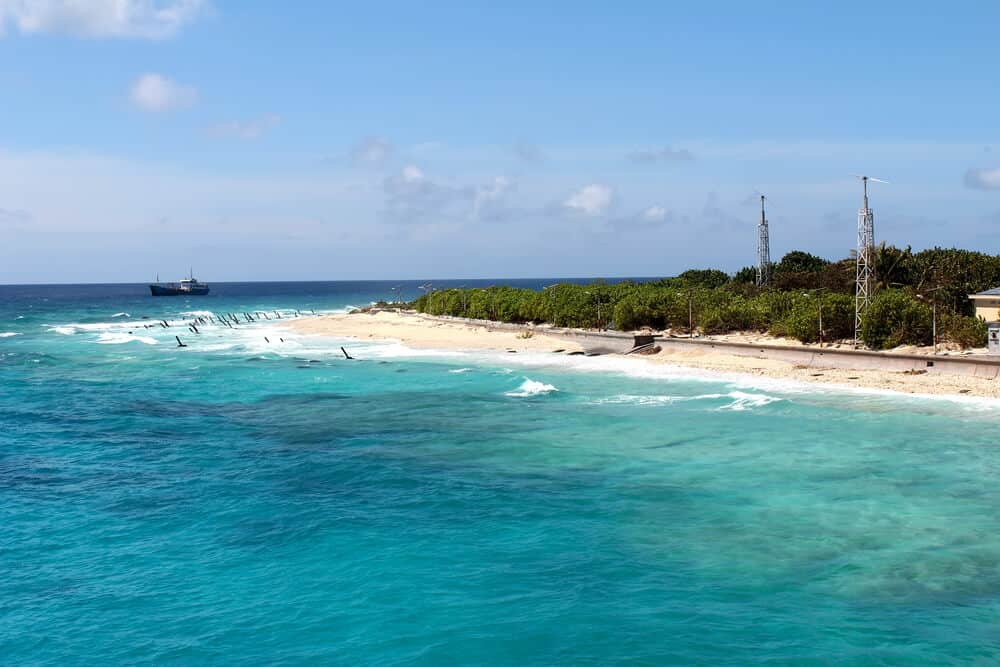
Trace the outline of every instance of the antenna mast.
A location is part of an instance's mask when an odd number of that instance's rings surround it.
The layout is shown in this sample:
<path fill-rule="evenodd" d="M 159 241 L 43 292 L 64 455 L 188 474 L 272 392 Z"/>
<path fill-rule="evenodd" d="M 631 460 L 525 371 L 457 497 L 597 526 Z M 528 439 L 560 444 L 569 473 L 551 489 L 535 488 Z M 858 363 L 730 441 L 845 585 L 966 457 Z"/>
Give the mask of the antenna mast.
<path fill-rule="evenodd" d="M 866 176 L 859 176 L 863 185 L 863 205 L 858 214 L 856 271 L 855 326 L 854 346 L 857 347 L 861 336 L 864 317 L 875 290 L 875 271 L 873 263 L 874 235 L 874 218 L 873 211 L 869 208 L 868 191 L 868 181 L 887 183 L 886 181 Z"/>
<path fill-rule="evenodd" d="M 757 287 L 764 287 L 768 285 L 770 281 L 769 229 L 765 213 L 765 196 L 761 193 L 761 218 L 758 227 L 757 252 L 757 262 L 756 283 Z"/>

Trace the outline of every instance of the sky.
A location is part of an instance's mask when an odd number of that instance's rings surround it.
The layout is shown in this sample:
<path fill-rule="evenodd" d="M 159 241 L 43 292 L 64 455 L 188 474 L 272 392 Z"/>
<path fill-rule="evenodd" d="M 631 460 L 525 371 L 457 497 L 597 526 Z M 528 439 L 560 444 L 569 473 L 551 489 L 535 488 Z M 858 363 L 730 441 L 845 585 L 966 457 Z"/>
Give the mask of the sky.
<path fill-rule="evenodd" d="M 787 3 L 542 2 L 283 2 L 256 0 L 0 0 L 0 283 L 134 282 L 181 277 L 191 266 L 202 280 L 320 280 L 673 275 L 690 267 L 735 270 L 754 263 L 760 191 L 767 196 L 773 259 L 798 248 L 832 259 L 847 257 L 855 244 L 861 173 L 891 182 L 871 186 L 877 240 L 918 249 L 945 245 L 1000 253 L 1000 89 L 998 78 L 1000 4 L 987 2 Z"/>

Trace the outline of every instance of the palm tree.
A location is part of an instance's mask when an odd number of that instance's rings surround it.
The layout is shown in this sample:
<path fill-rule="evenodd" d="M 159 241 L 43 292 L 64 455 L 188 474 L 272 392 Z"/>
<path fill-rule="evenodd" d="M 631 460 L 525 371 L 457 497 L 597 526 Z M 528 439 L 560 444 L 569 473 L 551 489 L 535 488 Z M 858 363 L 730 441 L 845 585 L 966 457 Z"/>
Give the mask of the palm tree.
<path fill-rule="evenodd" d="M 884 241 L 874 248 L 873 266 L 875 275 L 875 286 L 876 290 L 902 286 L 910 283 L 913 256 L 910 245 L 903 249 L 888 245 Z"/>

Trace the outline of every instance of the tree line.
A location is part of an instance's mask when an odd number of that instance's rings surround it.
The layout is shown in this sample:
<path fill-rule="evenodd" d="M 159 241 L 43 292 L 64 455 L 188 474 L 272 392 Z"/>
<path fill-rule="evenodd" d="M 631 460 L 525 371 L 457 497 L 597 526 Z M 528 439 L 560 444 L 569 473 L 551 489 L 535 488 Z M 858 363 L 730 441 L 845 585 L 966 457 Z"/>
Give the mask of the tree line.
<path fill-rule="evenodd" d="M 628 281 L 611 284 L 598 280 L 586 285 L 561 283 L 538 290 L 502 286 L 468 289 L 453 288 L 428 292 L 409 304 L 419 312 L 519 323 L 548 323 L 559 327 L 677 330 L 714 334 L 741 331 L 765 332 L 806 342 L 825 341 L 854 338 L 855 261 L 852 257 L 832 262 L 803 251 L 792 251 L 770 267 L 770 284 L 762 289 L 755 286 L 756 267 L 746 267 L 732 275 L 717 269 L 689 270 L 675 277 L 645 282 Z M 964 348 L 986 344 L 986 324 L 974 316 L 974 309 L 967 295 L 1000 285 L 1000 257 L 967 250 L 934 248 L 916 253 L 883 243 L 874 249 L 876 292 L 863 323 L 862 340 L 871 349 L 885 349 L 904 344 L 925 345 L 932 344 L 932 307 L 936 302 L 938 340 L 952 342 Z"/>

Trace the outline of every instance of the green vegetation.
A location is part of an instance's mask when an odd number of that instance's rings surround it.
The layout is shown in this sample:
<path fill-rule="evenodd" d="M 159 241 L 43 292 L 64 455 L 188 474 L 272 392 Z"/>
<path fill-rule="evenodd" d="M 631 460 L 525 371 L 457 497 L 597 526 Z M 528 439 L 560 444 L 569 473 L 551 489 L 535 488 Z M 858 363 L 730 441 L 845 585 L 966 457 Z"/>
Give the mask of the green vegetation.
<path fill-rule="evenodd" d="M 792 251 L 772 266 L 772 286 L 762 290 L 755 287 L 755 267 L 746 267 L 732 276 L 715 269 L 688 270 L 676 277 L 642 283 L 626 282 L 609 284 L 599 280 L 587 285 L 560 283 L 539 291 L 501 286 L 471 289 L 446 289 L 423 295 L 410 305 L 421 312 L 511 322 L 547 322 L 556 326 L 589 328 L 697 330 L 709 334 L 743 331 L 767 332 L 808 342 L 819 341 L 821 308 L 824 341 L 853 338 L 854 326 L 854 262 L 850 258 L 834 262 L 800 251 Z M 883 244 L 876 248 L 874 260 L 878 287 L 862 332 L 863 343 L 874 350 L 906 344 L 930 345 L 932 336 L 932 299 L 937 302 L 939 342 L 949 341 L 963 347 L 985 346 L 986 325 L 975 317 L 967 295 L 1000 285 L 1000 257 L 966 250 L 936 248 L 915 253 Z"/>

